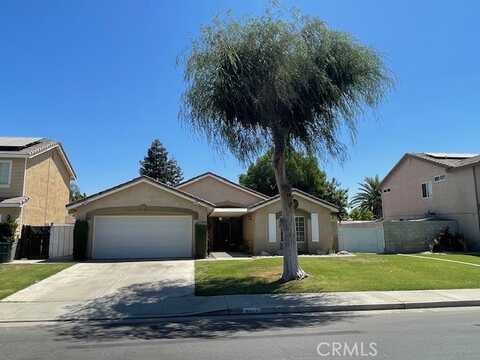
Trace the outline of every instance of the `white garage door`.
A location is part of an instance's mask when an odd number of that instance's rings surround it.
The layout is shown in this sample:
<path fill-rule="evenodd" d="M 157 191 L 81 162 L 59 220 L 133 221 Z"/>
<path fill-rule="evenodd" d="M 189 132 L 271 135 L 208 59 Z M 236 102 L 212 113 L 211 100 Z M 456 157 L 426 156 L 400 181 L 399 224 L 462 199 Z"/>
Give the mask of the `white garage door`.
<path fill-rule="evenodd" d="M 92 257 L 97 259 L 158 258 L 192 257 L 192 216 L 95 216 L 94 221 L 94 232 Z"/>

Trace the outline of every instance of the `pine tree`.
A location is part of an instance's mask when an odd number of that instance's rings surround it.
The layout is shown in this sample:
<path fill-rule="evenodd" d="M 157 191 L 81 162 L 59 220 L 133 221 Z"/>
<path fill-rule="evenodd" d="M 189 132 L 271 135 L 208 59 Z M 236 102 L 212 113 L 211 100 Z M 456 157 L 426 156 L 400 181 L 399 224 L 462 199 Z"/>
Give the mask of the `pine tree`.
<path fill-rule="evenodd" d="M 171 186 L 174 186 L 183 180 L 183 173 L 181 169 L 174 158 L 169 158 L 168 152 L 159 140 L 155 139 L 148 150 L 144 160 L 140 161 L 140 175 L 144 175 Z"/>

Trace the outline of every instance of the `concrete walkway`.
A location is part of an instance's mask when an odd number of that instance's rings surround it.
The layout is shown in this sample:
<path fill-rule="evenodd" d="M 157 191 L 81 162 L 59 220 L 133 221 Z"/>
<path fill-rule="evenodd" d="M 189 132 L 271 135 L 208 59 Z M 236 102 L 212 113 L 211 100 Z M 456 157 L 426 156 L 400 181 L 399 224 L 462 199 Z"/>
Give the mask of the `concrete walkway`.
<path fill-rule="evenodd" d="M 102 296 L 86 302 L 70 301 L 31 302 L 23 301 L 15 302 L 8 300 L 0 302 L 0 322 L 61 321 L 90 320 L 110 320 L 154 318 L 203 315 L 225 315 L 317 312 L 332 311 L 348 311 L 455 307 L 480 306 L 480 289 L 435 290 L 413 291 L 355 292 L 311 294 L 284 294 L 236 295 L 205 297 L 195 296 L 186 292 L 171 296 L 161 296 L 157 290 L 140 289 Z"/>

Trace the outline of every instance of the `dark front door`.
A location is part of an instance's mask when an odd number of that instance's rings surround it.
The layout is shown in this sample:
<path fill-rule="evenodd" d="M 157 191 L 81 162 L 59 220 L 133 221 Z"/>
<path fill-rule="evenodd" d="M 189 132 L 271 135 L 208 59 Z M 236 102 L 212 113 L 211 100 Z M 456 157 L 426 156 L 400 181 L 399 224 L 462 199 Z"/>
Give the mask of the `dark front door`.
<path fill-rule="evenodd" d="M 214 251 L 231 251 L 240 250 L 242 242 L 243 237 L 242 218 L 216 218 L 214 222 L 212 249 Z"/>
<path fill-rule="evenodd" d="M 229 246 L 229 244 L 231 241 L 231 229 L 230 222 L 225 220 L 218 220 L 216 226 L 214 246 L 214 250 L 219 251 L 223 251 L 228 250 Z"/>

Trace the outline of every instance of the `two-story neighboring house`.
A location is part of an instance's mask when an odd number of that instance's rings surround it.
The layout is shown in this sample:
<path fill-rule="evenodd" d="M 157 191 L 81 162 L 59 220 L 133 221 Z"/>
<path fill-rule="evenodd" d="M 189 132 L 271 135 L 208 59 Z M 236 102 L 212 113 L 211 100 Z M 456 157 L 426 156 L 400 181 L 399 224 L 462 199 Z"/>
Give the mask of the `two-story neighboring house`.
<path fill-rule="evenodd" d="M 480 156 L 473 154 L 419 153 L 407 153 L 401 159 L 390 171 L 381 183 L 382 193 L 383 215 L 385 220 L 412 219 L 434 216 L 441 218 L 456 220 L 460 230 L 472 249 L 480 249 L 480 219 L 479 215 L 480 179 Z"/>
<path fill-rule="evenodd" d="M 17 221 L 20 229 L 22 225 L 44 225 L 52 223 L 65 223 L 67 218 L 66 205 L 69 201 L 70 185 L 71 180 L 75 179 L 75 173 L 60 143 L 42 138 L 0 137 L 0 222 L 5 222 L 8 216 Z"/>

